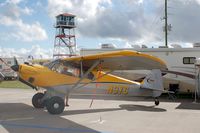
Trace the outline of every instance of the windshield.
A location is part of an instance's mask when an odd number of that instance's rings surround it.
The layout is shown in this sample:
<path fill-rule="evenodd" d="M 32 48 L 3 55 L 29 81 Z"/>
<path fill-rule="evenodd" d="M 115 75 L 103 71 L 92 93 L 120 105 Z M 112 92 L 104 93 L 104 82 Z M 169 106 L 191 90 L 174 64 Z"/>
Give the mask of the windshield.
<path fill-rule="evenodd" d="M 56 60 L 48 64 L 49 69 L 51 69 L 51 70 L 61 74 L 63 74 L 71 76 L 80 77 L 80 68 L 77 67 L 69 63 L 63 62 L 59 60 Z"/>
<path fill-rule="evenodd" d="M 80 63 L 76 63 L 76 64 L 73 62 L 61 61 L 63 60 L 58 59 L 56 60 L 55 60 L 51 62 L 46 65 L 49 69 L 58 73 L 67 75 L 72 76 L 78 77 L 81 78 L 81 73 Z M 95 78 L 94 74 L 91 71 L 87 76 L 86 78 L 91 79 L 91 80 Z M 87 72 L 88 68 L 84 68 L 82 69 L 83 71 L 82 73 L 85 74 L 83 73 Z"/>

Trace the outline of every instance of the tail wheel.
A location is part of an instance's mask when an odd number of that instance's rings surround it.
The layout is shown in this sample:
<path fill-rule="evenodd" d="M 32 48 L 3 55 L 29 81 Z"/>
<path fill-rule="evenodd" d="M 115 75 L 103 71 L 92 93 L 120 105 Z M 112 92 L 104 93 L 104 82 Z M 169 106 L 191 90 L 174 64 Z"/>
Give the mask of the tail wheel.
<path fill-rule="evenodd" d="M 44 108 L 44 101 L 43 103 L 42 99 L 44 96 L 44 94 L 42 93 L 37 93 L 33 96 L 32 101 L 32 103 L 35 108 Z"/>
<path fill-rule="evenodd" d="M 159 105 L 159 101 L 158 98 L 155 98 L 155 105 L 158 106 Z"/>
<path fill-rule="evenodd" d="M 47 101 L 46 106 L 47 109 L 50 114 L 59 114 L 63 112 L 64 111 L 64 107 L 65 107 L 64 101 L 61 97 L 55 96 L 53 97 L 52 97 Z"/>

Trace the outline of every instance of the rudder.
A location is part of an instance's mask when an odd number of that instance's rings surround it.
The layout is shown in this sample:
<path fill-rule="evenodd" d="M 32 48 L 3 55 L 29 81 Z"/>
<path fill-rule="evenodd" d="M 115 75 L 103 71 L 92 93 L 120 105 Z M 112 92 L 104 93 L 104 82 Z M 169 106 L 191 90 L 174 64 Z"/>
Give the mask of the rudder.
<path fill-rule="evenodd" d="M 155 97 L 159 97 L 162 93 L 164 90 L 163 83 L 162 74 L 160 69 L 155 69 L 151 70 L 151 73 L 147 75 L 143 81 L 142 85 L 141 83 L 141 88 L 150 89 L 153 91 L 152 96 Z"/>

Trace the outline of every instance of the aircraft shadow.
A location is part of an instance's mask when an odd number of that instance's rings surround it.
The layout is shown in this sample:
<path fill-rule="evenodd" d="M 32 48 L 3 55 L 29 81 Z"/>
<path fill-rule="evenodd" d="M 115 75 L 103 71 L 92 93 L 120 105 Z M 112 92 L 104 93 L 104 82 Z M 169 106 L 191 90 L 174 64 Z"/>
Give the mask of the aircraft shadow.
<path fill-rule="evenodd" d="M 107 111 L 111 111 L 122 110 L 122 108 L 117 108 L 99 109 L 79 110 L 73 110 L 65 111 L 63 114 L 59 115 L 51 115 L 48 113 L 43 109 L 34 109 L 33 107 L 23 103 L 0 103 L 0 132 L 2 132 L 1 126 L 2 126 L 10 133 L 21 133 L 25 132 L 30 133 L 40 132 L 45 133 L 55 133 L 59 132 L 72 133 L 99 133 L 101 132 L 79 124 L 70 120 L 62 118 L 61 116 L 64 115 L 73 115 L 87 113 L 103 112 Z"/>
<path fill-rule="evenodd" d="M 109 100 L 124 101 L 138 101 L 149 102 L 153 102 L 154 105 L 154 98 L 150 97 L 145 97 L 129 96 L 107 96 L 95 95 L 95 99 L 100 100 Z M 191 103 L 195 100 L 194 99 L 188 98 L 184 99 L 186 98 L 174 98 L 174 99 L 170 97 L 167 95 L 159 97 L 160 102 L 164 102 L 179 103 L 186 103 L 184 102 L 189 103 L 187 102 Z M 70 98 L 73 99 L 94 99 L 93 95 L 79 95 L 75 94 L 77 95 L 71 95 Z M 200 104 L 200 101 L 199 102 Z"/>
<path fill-rule="evenodd" d="M 166 112 L 166 110 L 164 109 L 158 108 L 156 107 L 155 109 L 155 106 L 147 106 L 141 105 L 127 104 L 121 104 L 123 105 L 119 105 L 119 107 L 128 111 L 140 111 L 155 112 Z"/>
<path fill-rule="evenodd" d="M 126 101 L 153 101 L 155 100 L 151 97 L 143 97 L 127 96 L 109 96 L 95 95 L 95 99 L 102 100 L 112 100 L 123 101 L 121 100 Z M 94 99 L 94 96 L 92 95 L 81 95 L 75 94 L 77 95 L 70 95 L 70 98 L 73 99 Z"/>
<path fill-rule="evenodd" d="M 176 109 L 180 109 L 193 110 L 200 110 L 200 103 L 199 103 L 185 102 L 184 103 L 180 103 L 180 105 L 176 107 Z"/>
<path fill-rule="evenodd" d="M 84 114 L 93 113 L 100 112 L 104 112 L 113 111 L 124 110 L 121 108 L 109 108 L 105 109 L 92 109 L 78 110 L 71 110 L 65 111 L 60 115 L 69 115 Z"/>

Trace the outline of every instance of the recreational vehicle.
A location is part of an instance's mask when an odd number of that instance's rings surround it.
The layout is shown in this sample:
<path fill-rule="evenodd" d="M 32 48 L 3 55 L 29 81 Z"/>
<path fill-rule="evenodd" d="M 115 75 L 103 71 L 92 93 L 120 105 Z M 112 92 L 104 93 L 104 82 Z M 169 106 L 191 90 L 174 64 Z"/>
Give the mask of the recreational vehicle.
<path fill-rule="evenodd" d="M 179 47 L 171 48 L 148 48 L 144 47 L 140 48 L 126 48 L 122 49 L 116 48 L 115 49 L 111 48 L 91 49 L 81 49 L 80 54 L 82 55 L 86 55 L 99 53 L 108 51 L 125 50 L 123 49 L 129 50 L 133 50 L 141 52 L 150 54 L 160 58 L 166 62 L 169 70 L 179 72 L 191 74 L 195 75 L 195 65 L 194 65 L 196 58 L 197 60 L 200 56 L 200 46 L 195 44 L 193 48 L 183 48 Z M 165 89 L 169 90 L 170 89 L 175 89 L 180 91 L 181 92 L 187 93 L 194 92 L 195 88 L 195 83 L 194 79 L 177 75 L 175 74 L 169 74 L 169 73 L 164 76 L 164 85 Z M 142 71 L 118 71 L 120 72 L 115 72 L 115 74 L 118 74 L 126 78 L 132 79 L 133 80 L 137 80 L 143 77 L 146 72 Z"/>

